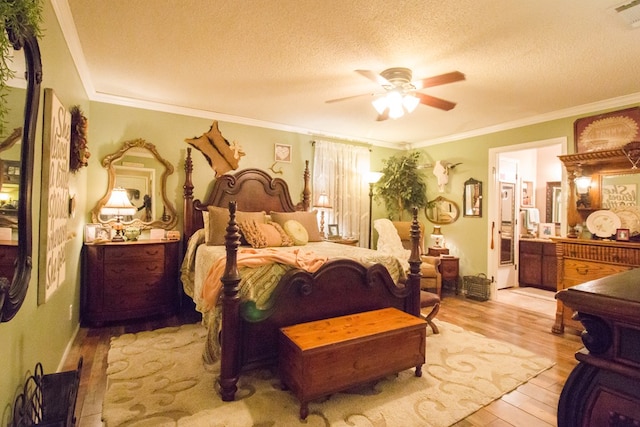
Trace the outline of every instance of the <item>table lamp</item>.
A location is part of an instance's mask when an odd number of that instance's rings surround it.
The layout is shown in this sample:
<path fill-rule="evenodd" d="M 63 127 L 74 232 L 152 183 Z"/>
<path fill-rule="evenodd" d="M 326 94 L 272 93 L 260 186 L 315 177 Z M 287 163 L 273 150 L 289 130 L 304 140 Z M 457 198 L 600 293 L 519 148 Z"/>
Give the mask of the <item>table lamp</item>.
<path fill-rule="evenodd" d="M 134 216 L 137 210 L 129 200 L 126 190 L 123 188 L 114 188 L 111 193 L 107 202 L 100 210 L 101 215 L 109 216 L 113 216 L 116 218 L 116 222 L 113 226 L 116 232 L 111 241 L 118 242 L 124 241 L 124 236 L 122 232 L 123 226 L 120 219 L 125 216 Z"/>
<path fill-rule="evenodd" d="M 441 227 L 439 226 L 434 226 L 431 236 L 434 240 L 434 246 L 435 248 L 439 248 L 443 247 L 444 243 L 444 237 L 441 231 Z"/>
<path fill-rule="evenodd" d="M 324 230 L 325 218 L 325 209 L 329 209 L 333 207 L 330 205 L 328 196 L 325 192 L 321 192 L 317 200 L 316 204 L 314 204 L 314 208 L 320 208 L 320 232 L 323 237 L 326 237 Z"/>

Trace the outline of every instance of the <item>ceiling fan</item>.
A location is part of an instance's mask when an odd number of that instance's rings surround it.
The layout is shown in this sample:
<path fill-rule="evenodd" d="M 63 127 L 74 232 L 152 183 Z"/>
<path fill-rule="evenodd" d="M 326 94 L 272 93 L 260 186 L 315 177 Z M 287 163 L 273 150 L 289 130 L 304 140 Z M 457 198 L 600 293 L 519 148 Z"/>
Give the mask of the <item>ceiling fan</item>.
<path fill-rule="evenodd" d="M 354 70 L 359 74 L 381 85 L 385 89 L 384 96 L 378 97 L 372 102 L 379 114 L 377 120 L 379 121 L 391 118 L 395 119 L 401 117 L 405 111 L 412 112 L 419 103 L 447 111 L 455 107 L 455 103 L 419 92 L 423 89 L 464 80 L 465 76 L 463 73 L 456 71 L 412 81 L 412 72 L 409 68 L 395 67 L 384 70 L 379 74 L 369 70 Z M 325 103 L 337 102 L 359 97 L 381 95 L 373 93 L 368 93 L 329 100 Z"/>

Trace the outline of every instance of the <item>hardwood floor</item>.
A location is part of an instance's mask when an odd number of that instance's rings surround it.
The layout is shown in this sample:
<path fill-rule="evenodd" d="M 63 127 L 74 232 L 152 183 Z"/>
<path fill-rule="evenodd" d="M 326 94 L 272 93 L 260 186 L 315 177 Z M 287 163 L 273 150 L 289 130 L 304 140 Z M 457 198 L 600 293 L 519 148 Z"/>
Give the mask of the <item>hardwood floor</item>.
<path fill-rule="evenodd" d="M 573 354 L 583 346 L 576 332 L 569 329 L 563 336 L 550 333 L 553 320 L 536 312 L 522 309 L 515 306 L 493 301 L 479 302 L 448 294 L 443 300 L 439 314 L 436 318 L 487 336 L 512 343 L 553 360 L 557 363 L 551 368 L 532 380 L 454 425 L 458 427 L 481 426 L 499 427 L 504 426 L 555 426 L 558 399 L 566 378 L 577 363 Z M 167 319 L 155 319 L 99 328 L 81 328 L 65 363 L 65 369 L 74 369 L 80 356 L 84 356 L 84 364 L 76 410 L 79 427 L 89 427 L 102 426 L 101 418 L 102 404 L 106 386 L 107 355 L 111 337 L 169 326 L 198 322 L 197 318 L 188 308 L 183 314 Z"/>

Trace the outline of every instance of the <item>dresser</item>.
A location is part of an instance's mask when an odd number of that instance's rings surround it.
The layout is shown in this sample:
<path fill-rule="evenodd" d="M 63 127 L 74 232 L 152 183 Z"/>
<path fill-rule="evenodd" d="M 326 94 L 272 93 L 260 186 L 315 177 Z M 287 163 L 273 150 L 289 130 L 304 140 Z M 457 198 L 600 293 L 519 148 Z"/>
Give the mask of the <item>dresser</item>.
<path fill-rule="evenodd" d="M 178 310 L 181 294 L 179 283 L 179 241 L 141 240 L 133 242 L 113 242 L 98 244 L 85 244 L 83 248 L 83 268 L 81 298 L 81 314 L 83 323 L 99 326 L 105 322 L 118 321 L 155 315 L 170 315 Z"/>
<path fill-rule="evenodd" d="M 0 241 L 0 277 L 3 277 L 7 278 L 8 282 L 12 281 L 15 269 L 15 262 L 17 258 L 18 250 L 17 241 Z"/>
<path fill-rule="evenodd" d="M 628 427 L 640 425 L 640 286 L 640 270 L 635 269 L 588 282 L 559 292 L 558 299 L 568 306 L 577 311 L 578 316 L 585 329 L 582 338 L 585 348 L 576 353 L 576 358 L 579 362 L 567 379 L 558 402 L 558 427 L 599 426 L 611 426 Z"/>
<path fill-rule="evenodd" d="M 557 287 L 558 291 L 596 279 L 602 278 L 640 266 L 640 244 L 635 243 L 579 239 L 553 238 L 556 244 L 557 270 Z M 572 318 L 574 311 L 564 305 L 562 301 L 558 299 L 555 324 L 551 330 L 555 333 L 563 333 L 566 325 L 579 330 L 583 329 L 582 324 Z"/>

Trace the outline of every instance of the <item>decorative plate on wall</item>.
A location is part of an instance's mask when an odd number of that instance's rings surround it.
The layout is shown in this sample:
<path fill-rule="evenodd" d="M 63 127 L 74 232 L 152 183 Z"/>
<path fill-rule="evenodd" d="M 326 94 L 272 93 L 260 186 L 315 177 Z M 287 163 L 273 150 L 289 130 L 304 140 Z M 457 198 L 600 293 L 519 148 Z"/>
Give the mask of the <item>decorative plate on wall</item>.
<path fill-rule="evenodd" d="M 640 207 L 636 206 L 619 206 L 611 209 L 611 212 L 615 213 L 619 217 L 621 221 L 621 228 L 625 228 L 629 229 L 631 236 L 635 236 L 640 234 Z"/>

